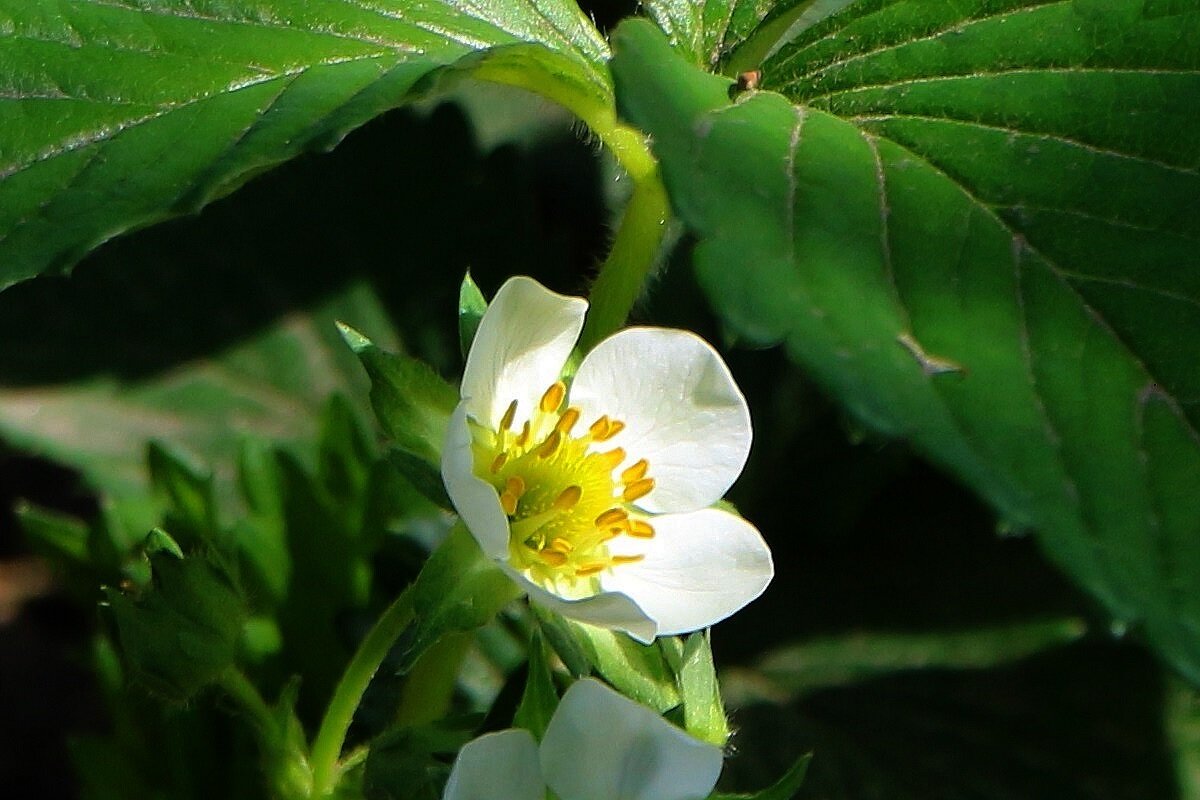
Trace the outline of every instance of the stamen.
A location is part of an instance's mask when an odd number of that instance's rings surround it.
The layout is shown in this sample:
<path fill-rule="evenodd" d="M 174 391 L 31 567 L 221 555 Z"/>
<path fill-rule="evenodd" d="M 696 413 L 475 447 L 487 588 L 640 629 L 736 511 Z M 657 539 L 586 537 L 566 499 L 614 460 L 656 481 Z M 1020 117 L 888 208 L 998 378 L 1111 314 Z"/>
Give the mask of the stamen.
<path fill-rule="evenodd" d="M 517 504 L 519 498 L 506 491 L 500 495 L 500 503 L 504 511 L 507 516 L 513 516 L 516 512 Z"/>
<path fill-rule="evenodd" d="M 603 415 L 589 426 L 589 432 L 592 438 L 597 441 L 602 441 L 608 437 L 608 432 L 611 425 L 611 421 L 607 415 Z"/>
<path fill-rule="evenodd" d="M 575 547 L 568 541 L 560 537 L 555 537 L 546 549 L 565 554 L 569 554 Z"/>
<path fill-rule="evenodd" d="M 654 478 L 643 478 L 626 486 L 622 495 L 623 499 L 627 502 L 632 502 L 643 497 L 653 490 L 655 483 Z"/>
<path fill-rule="evenodd" d="M 521 447 L 524 447 L 529 440 L 531 429 L 530 421 L 526 420 L 522 427 L 522 429 L 516 440 L 516 444 Z"/>
<path fill-rule="evenodd" d="M 490 471 L 493 473 L 498 473 L 504 466 L 508 459 L 508 454 L 502 452 L 497 455 L 490 465 Z"/>
<path fill-rule="evenodd" d="M 617 555 L 611 556 L 611 562 L 614 566 L 624 564 L 636 563 L 643 560 L 646 556 L 639 554 L 637 555 Z"/>
<path fill-rule="evenodd" d="M 638 538 L 644 538 L 646 539 L 653 538 L 655 534 L 654 528 L 648 523 L 642 520 L 635 520 L 628 520 L 627 527 L 627 533 L 631 536 Z"/>
<path fill-rule="evenodd" d="M 575 573 L 576 577 L 586 577 L 598 573 L 604 569 L 606 565 L 602 563 L 589 563 L 591 564 L 582 565 L 576 568 Z"/>
<path fill-rule="evenodd" d="M 633 465 L 622 472 L 620 477 L 622 483 L 629 484 L 637 481 L 645 477 L 649 466 L 646 459 L 641 459 Z"/>
<path fill-rule="evenodd" d="M 505 486 L 505 493 L 513 495 L 517 499 L 524 495 L 526 488 L 524 480 L 519 476 L 512 476 L 507 479 Z"/>
<path fill-rule="evenodd" d="M 602 536 L 601 541 L 605 542 L 615 538 L 627 532 L 627 530 L 624 524 L 615 526 L 609 528 L 606 533 Z"/>
<path fill-rule="evenodd" d="M 597 454 L 601 464 L 604 468 L 609 470 L 613 469 L 625 460 L 626 454 L 623 448 L 618 447 L 603 453 Z"/>
<path fill-rule="evenodd" d="M 608 432 L 604 438 L 606 439 L 611 438 L 625 429 L 626 425 L 623 421 L 617 420 L 612 420 L 610 424 Z"/>
<path fill-rule="evenodd" d="M 557 381 L 549 387 L 543 395 L 540 402 L 540 408 L 543 412 L 550 413 L 555 411 L 561 406 L 566 394 L 566 389 L 565 384 L 561 381 Z"/>
<path fill-rule="evenodd" d="M 600 514 L 595 520 L 596 527 L 601 528 L 609 527 L 625 521 L 628 517 L 628 512 L 620 508 L 611 508 Z"/>
<path fill-rule="evenodd" d="M 536 450 L 538 457 L 545 459 L 552 457 L 560 446 L 562 439 L 562 434 L 555 429 Z"/>
<path fill-rule="evenodd" d="M 565 411 L 554 428 L 565 435 L 569 434 L 571 430 L 578 421 L 582 412 L 577 408 L 571 407 Z"/>
<path fill-rule="evenodd" d="M 552 507 L 555 509 L 564 511 L 574 507 L 580 500 L 582 492 L 581 487 L 573 485 L 563 490 L 553 502 Z"/>
<path fill-rule="evenodd" d="M 502 432 L 510 429 L 514 421 L 517 408 L 517 400 L 513 399 L 509 405 L 501 418 L 498 430 Z"/>
<path fill-rule="evenodd" d="M 538 557 L 547 564 L 554 567 L 559 567 L 566 563 L 567 559 L 567 555 L 556 550 L 545 549 L 538 552 Z"/>

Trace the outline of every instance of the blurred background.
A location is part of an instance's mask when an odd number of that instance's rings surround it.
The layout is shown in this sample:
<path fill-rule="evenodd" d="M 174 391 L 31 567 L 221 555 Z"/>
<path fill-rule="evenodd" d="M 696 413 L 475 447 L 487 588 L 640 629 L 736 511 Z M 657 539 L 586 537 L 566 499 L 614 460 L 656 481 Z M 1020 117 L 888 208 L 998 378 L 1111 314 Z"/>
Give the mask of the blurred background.
<path fill-rule="evenodd" d="M 365 379 L 331 327 L 334 318 L 427 360 L 449 379 L 461 370 L 454 313 L 461 276 L 469 269 L 487 296 L 510 274 L 530 274 L 561 293 L 583 294 L 603 255 L 626 187 L 605 156 L 560 110 L 519 92 L 468 83 L 451 96 L 383 116 L 351 135 L 332 154 L 303 156 L 202 212 L 110 242 L 78 266 L 72 279 L 37 279 L 0 293 L 0 735 L 0 786 L 9 798 L 72 798 L 80 789 L 68 762 L 72 740 L 105 732 L 111 724 L 87 659 L 101 595 L 66 591 L 64 578 L 36 555 L 21 534 L 14 511 L 27 502 L 86 519 L 102 513 L 101 496 L 144 493 L 145 444 L 155 437 L 189 452 L 230 483 L 239 431 L 304 450 L 328 395 L 341 391 L 368 424 Z M 757 436 L 749 467 L 729 498 L 763 531 L 775 553 L 778 576 L 763 598 L 715 630 L 713 640 L 736 733 L 724 785 L 745 791 L 773 781 L 800 752 L 816 752 L 802 798 L 881 798 L 1183 798 L 1171 743 L 1192 730 L 1193 710 L 1167 674 L 1044 561 L 1027 531 L 1005 530 L 971 494 L 897 443 L 879 440 L 858 429 L 776 351 L 744 348 L 713 320 L 691 277 L 689 238 L 678 235 L 633 320 L 694 329 L 723 349 L 753 411 Z M 633 10 L 620 4 L 589 5 L 602 26 Z M 136 520 L 141 512 L 130 499 L 120 512 Z"/>

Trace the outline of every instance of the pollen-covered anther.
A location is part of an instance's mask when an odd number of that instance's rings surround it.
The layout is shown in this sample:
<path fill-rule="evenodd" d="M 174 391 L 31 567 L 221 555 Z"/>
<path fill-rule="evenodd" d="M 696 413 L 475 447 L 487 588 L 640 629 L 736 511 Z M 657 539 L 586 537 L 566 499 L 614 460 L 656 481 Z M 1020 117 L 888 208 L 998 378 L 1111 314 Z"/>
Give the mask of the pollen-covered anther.
<path fill-rule="evenodd" d="M 580 417 L 581 413 L 578 408 L 570 407 L 563 413 L 554 429 L 565 435 L 569 435 L 572 429 L 577 423 Z"/>
<path fill-rule="evenodd" d="M 510 429 L 514 421 L 517 408 L 518 400 L 512 400 L 501 418 L 498 430 L 502 432 Z"/>
<path fill-rule="evenodd" d="M 602 467 L 609 470 L 613 469 L 625 460 L 626 454 L 623 448 L 617 447 L 612 450 L 597 454 L 596 456 L 600 461 Z"/>
<path fill-rule="evenodd" d="M 614 555 L 610 557 L 611 563 L 615 566 L 640 562 L 646 557 L 640 553 L 635 555 Z"/>
<path fill-rule="evenodd" d="M 655 534 L 655 530 L 649 523 L 642 520 L 630 519 L 626 525 L 626 532 L 632 537 L 646 539 L 653 538 Z"/>
<path fill-rule="evenodd" d="M 548 548 L 538 551 L 537 555 L 543 562 L 553 567 L 561 567 L 568 561 L 567 554 Z"/>
<path fill-rule="evenodd" d="M 505 465 L 508 459 L 508 454 L 502 452 L 497 455 L 490 464 L 490 471 L 494 474 L 499 472 Z"/>
<path fill-rule="evenodd" d="M 622 483 L 627 485 L 642 479 L 646 476 L 649 466 L 647 459 L 641 459 L 630 467 L 622 471 L 620 478 Z"/>
<path fill-rule="evenodd" d="M 610 508 L 596 517 L 595 524 L 597 528 L 607 528 L 619 525 L 624 522 L 628 517 L 628 512 L 620 508 Z"/>
<path fill-rule="evenodd" d="M 516 439 L 516 444 L 520 447 L 524 447 L 529 440 L 531 432 L 531 424 L 527 419 L 523 424 L 521 432 Z"/>
<path fill-rule="evenodd" d="M 575 548 L 570 541 L 560 537 L 556 537 L 551 542 L 546 549 L 558 552 L 565 554 L 569 554 Z"/>
<path fill-rule="evenodd" d="M 551 413 L 557 411 L 561 406 L 566 394 L 566 385 L 561 381 L 557 381 L 546 390 L 540 401 L 539 408 L 546 413 Z"/>
<path fill-rule="evenodd" d="M 619 420 L 610 419 L 607 415 L 601 415 L 589 428 L 589 434 L 594 441 L 604 441 L 611 438 L 625 428 L 625 423 Z"/>
<path fill-rule="evenodd" d="M 547 459 L 553 456 L 557 451 L 562 441 L 562 435 L 558 430 L 554 430 L 542 443 L 536 450 L 538 457 L 543 459 Z"/>
<path fill-rule="evenodd" d="M 582 495 L 582 490 L 580 486 L 572 485 L 561 491 L 554 501 L 552 507 L 556 510 L 565 511 L 570 509 L 577 505 Z"/>
<path fill-rule="evenodd" d="M 575 577 L 587 577 L 598 573 L 605 569 L 608 564 L 594 562 L 587 564 L 581 565 L 575 569 Z"/>
<path fill-rule="evenodd" d="M 506 480 L 504 491 L 500 494 L 500 503 L 507 516 L 515 515 L 518 502 L 521 497 L 525 492 L 526 488 L 524 480 L 518 476 L 513 476 Z"/>
<path fill-rule="evenodd" d="M 643 478 L 626 486 L 622 494 L 623 499 L 627 502 L 633 502 L 645 496 L 651 492 L 655 486 L 655 482 L 653 478 Z"/>

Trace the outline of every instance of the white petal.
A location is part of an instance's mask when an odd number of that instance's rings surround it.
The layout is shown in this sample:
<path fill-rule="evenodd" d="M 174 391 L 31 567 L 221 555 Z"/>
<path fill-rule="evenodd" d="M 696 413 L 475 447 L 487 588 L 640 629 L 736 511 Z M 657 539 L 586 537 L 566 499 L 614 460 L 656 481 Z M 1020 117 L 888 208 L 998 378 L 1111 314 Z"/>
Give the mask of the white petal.
<path fill-rule="evenodd" d="M 581 332 L 588 303 L 583 299 L 556 294 L 528 277 L 518 276 L 510 279 L 500 288 L 483 316 L 467 358 L 460 394 L 468 402 L 468 413 L 479 423 L 495 429 L 512 400 L 518 400 L 517 423 L 527 418 L 547 388 L 557 380 Z"/>
<path fill-rule="evenodd" d="M 484 735 L 466 744 L 457 756 L 443 795 L 443 800 L 544 800 L 545 784 L 541 775 L 537 745 L 531 734 L 524 729 L 511 729 Z"/>
<path fill-rule="evenodd" d="M 762 594 L 774 574 L 770 551 L 756 528 L 742 518 L 718 509 L 703 509 L 695 512 L 657 516 L 649 519 L 655 530 L 655 537 L 645 541 L 644 559 L 640 562 L 618 565 L 600 579 L 605 590 L 627 594 L 657 623 L 659 635 L 670 635 L 701 629 L 728 617 Z"/>
<path fill-rule="evenodd" d="M 603 446 L 623 446 L 631 461 L 645 458 L 656 487 L 637 504 L 654 513 L 688 511 L 708 506 L 722 497 L 740 473 L 746 461 L 752 437 L 750 417 L 746 402 L 719 354 L 703 340 L 689 332 L 657 328 L 632 328 L 621 331 L 598 344 L 583 360 L 572 384 L 570 404 L 580 407 L 586 424 L 603 414 L 626 423 L 626 428 Z"/>
<path fill-rule="evenodd" d="M 547 784 L 563 800 L 699 800 L 708 796 L 721 772 L 722 756 L 721 749 L 694 739 L 647 708 L 624 697 L 593 679 L 584 679 L 569 688 L 549 724 L 541 746 L 541 765 Z"/>
<path fill-rule="evenodd" d="M 467 419 L 466 401 L 462 401 L 455 409 L 450 418 L 442 456 L 441 471 L 444 484 L 457 512 L 484 552 L 492 559 L 506 559 L 508 555 L 509 526 L 495 488 L 475 475 L 471 433 Z"/>
<path fill-rule="evenodd" d="M 650 644 L 656 635 L 656 624 L 638 606 L 634 601 L 624 594 L 607 592 L 580 598 L 566 598 L 556 594 L 531 581 L 523 574 L 506 563 L 501 563 L 501 567 L 526 591 L 532 601 L 566 618 L 608 629 L 623 631 L 642 643 Z"/>

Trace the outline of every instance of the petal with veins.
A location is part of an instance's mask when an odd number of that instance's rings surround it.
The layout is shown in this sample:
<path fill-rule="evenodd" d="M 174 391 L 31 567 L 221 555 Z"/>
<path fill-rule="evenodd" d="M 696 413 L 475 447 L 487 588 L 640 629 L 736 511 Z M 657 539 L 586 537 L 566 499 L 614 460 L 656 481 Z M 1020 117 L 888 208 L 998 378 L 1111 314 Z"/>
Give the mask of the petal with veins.
<path fill-rule="evenodd" d="M 517 420 L 526 419 L 546 389 L 557 380 L 581 332 L 588 303 L 582 299 L 555 294 L 529 278 L 519 276 L 510 279 L 500 288 L 483 316 L 467 358 L 460 394 L 466 401 L 468 414 L 485 427 L 495 429 L 511 401 L 518 401 Z"/>
<path fill-rule="evenodd" d="M 722 359 L 711 346 L 690 332 L 656 328 L 632 328 L 621 331 L 600 343 L 583 360 L 572 384 L 570 404 L 581 408 L 585 421 L 605 414 L 626 424 L 623 430 L 603 445 L 623 448 L 629 455 L 647 459 L 654 488 L 636 504 L 654 513 L 692 511 L 712 504 L 726 492 L 740 473 L 748 457 L 752 434 L 748 406 Z"/>

